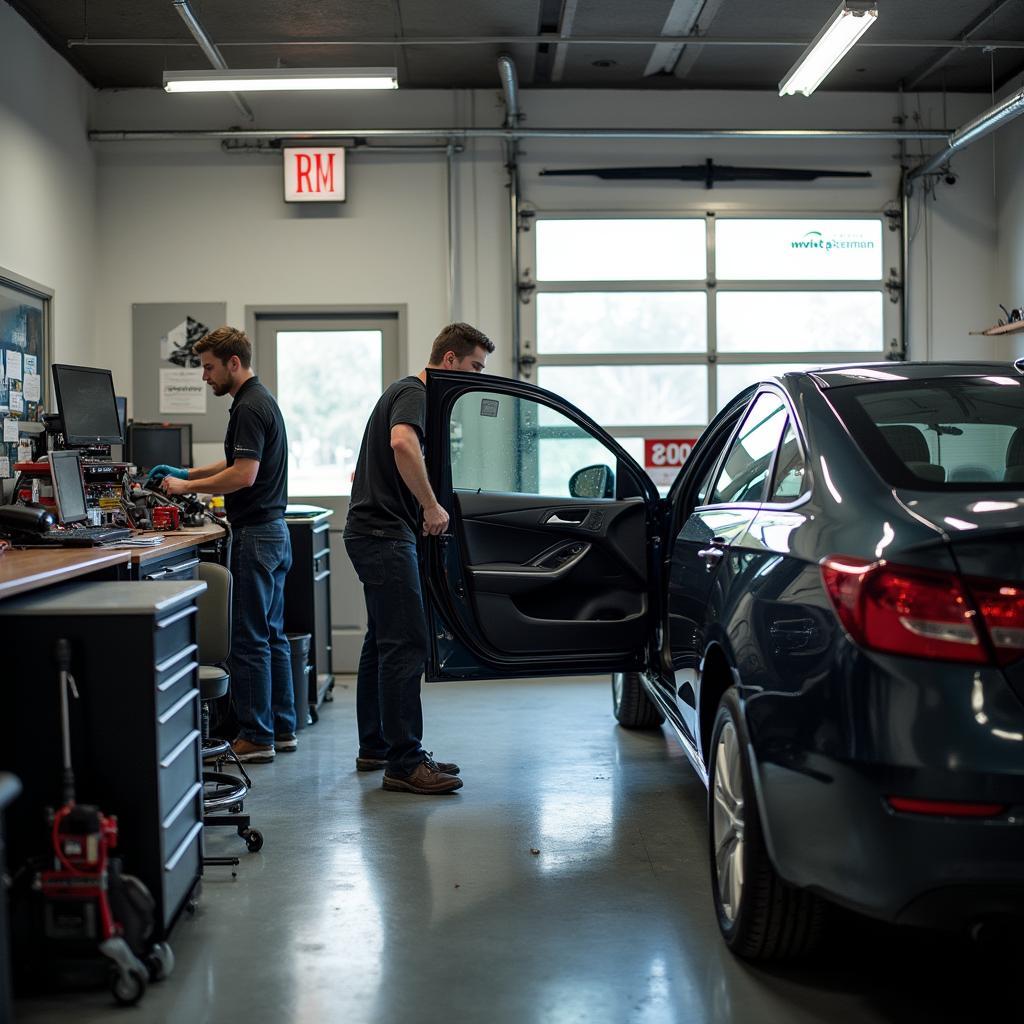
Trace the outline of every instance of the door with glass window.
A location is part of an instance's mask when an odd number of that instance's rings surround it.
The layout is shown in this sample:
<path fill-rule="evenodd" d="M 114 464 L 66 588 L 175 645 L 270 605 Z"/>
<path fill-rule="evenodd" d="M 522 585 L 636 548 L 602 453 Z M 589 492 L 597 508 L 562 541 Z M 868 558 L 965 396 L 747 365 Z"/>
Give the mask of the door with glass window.
<path fill-rule="evenodd" d="M 333 672 L 355 672 L 366 623 L 361 587 L 345 553 L 341 539 L 362 435 L 370 413 L 385 387 L 399 376 L 399 331 L 397 314 L 299 313 L 256 314 L 255 357 L 257 371 L 280 405 L 288 436 L 289 464 L 289 504 L 322 506 L 335 512 L 330 522 L 332 642 Z"/>
<path fill-rule="evenodd" d="M 428 371 L 427 447 L 431 485 L 452 518 L 446 535 L 422 542 L 431 643 L 428 679 L 485 678 L 638 670 L 646 668 L 654 624 L 659 565 L 651 544 L 658 493 L 637 462 L 592 420 L 557 396 L 516 380 L 454 372 Z"/>

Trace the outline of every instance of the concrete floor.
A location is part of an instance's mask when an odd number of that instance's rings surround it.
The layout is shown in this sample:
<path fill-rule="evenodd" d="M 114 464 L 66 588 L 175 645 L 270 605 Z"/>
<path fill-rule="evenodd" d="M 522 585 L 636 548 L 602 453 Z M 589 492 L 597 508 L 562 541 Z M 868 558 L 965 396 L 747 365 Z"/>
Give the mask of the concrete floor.
<path fill-rule="evenodd" d="M 256 787 L 246 806 L 267 838 L 263 853 L 249 856 L 230 830 L 211 830 L 208 853 L 241 852 L 237 879 L 225 868 L 208 868 L 198 912 L 180 920 L 171 939 L 178 962 L 172 979 L 152 987 L 136 1010 L 119 1010 L 104 991 L 24 999 L 15 1004 L 17 1024 L 117 1022 L 343 1024 L 476 1024 L 657 1024 L 661 1022 L 869 1022 L 1021 1020 L 1020 1003 L 1002 1010 L 1001 994 L 1016 991 L 1020 954 L 845 921 L 826 955 L 801 969 L 752 969 L 726 953 L 714 924 L 706 861 L 705 793 L 667 732 L 638 734 L 614 726 L 607 681 L 513 682 L 427 686 L 427 747 L 462 766 L 466 786 L 454 796 L 429 798 L 381 791 L 379 774 L 355 773 L 354 685 L 340 676 L 334 704 L 325 705 L 319 724 L 300 734 L 300 751 L 254 769 Z"/>

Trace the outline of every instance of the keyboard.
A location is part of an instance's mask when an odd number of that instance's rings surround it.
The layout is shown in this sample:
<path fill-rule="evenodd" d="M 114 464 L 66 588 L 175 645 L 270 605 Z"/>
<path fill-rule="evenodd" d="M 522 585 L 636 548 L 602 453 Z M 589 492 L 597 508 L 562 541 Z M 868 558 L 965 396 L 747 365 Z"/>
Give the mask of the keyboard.
<path fill-rule="evenodd" d="M 50 531 L 32 539 L 32 545 L 37 544 L 63 546 L 94 546 L 129 539 L 133 533 L 131 529 L 116 527 L 94 526 L 71 530 Z"/>

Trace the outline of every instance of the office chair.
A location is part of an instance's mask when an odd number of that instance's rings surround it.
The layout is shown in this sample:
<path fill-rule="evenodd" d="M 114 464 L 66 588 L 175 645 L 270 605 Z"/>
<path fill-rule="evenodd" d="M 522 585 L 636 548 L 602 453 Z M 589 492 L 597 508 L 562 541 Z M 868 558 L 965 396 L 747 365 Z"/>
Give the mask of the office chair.
<path fill-rule="evenodd" d="M 216 563 L 201 562 L 198 569 L 199 578 L 207 583 L 207 589 L 198 599 L 198 639 L 200 667 L 199 671 L 202 721 L 202 755 L 204 763 L 213 762 L 217 770 L 202 772 L 204 791 L 204 826 L 234 826 L 251 852 L 257 852 L 263 845 L 263 834 L 251 827 L 249 815 L 242 813 L 243 801 L 252 786 L 251 781 L 227 740 L 211 739 L 210 734 L 210 703 L 228 694 L 230 678 L 226 665 L 230 649 L 232 598 L 232 578 L 229 570 Z M 238 857 L 204 857 L 204 864 L 238 865 Z M 240 776 L 220 770 L 225 761 L 232 761 L 240 772 Z"/>

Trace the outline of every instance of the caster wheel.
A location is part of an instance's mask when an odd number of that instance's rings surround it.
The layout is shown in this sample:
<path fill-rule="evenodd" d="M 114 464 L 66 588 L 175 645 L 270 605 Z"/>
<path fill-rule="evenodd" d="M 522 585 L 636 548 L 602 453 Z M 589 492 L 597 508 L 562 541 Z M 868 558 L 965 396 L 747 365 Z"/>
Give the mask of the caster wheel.
<path fill-rule="evenodd" d="M 254 829 L 249 829 L 243 836 L 246 842 L 249 853 L 255 853 L 261 850 L 263 846 L 264 840 L 262 833 Z"/>
<path fill-rule="evenodd" d="M 110 987 L 113 996 L 120 1005 L 127 1006 L 136 1005 L 145 993 L 147 985 L 146 973 L 134 967 L 124 970 L 116 968 L 112 971 Z"/>
<path fill-rule="evenodd" d="M 241 813 L 242 809 L 242 804 L 239 803 L 231 805 L 228 809 L 228 814 L 237 814 Z"/>
<path fill-rule="evenodd" d="M 156 943 L 145 960 L 149 975 L 150 982 L 158 982 L 167 978 L 173 970 L 175 961 L 173 951 L 167 943 Z"/>

